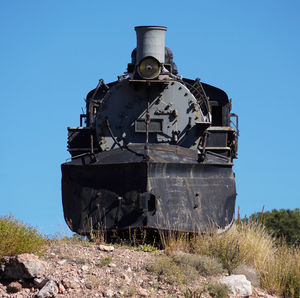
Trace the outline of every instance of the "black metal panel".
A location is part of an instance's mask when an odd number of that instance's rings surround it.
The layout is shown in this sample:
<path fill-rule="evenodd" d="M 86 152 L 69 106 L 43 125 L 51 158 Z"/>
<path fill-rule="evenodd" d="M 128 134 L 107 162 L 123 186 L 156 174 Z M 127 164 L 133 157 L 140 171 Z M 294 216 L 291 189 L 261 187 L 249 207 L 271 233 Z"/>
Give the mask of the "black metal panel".
<path fill-rule="evenodd" d="M 209 132 L 208 139 L 207 137 L 207 142 L 206 146 L 209 147 L 226 147 L 227 145 L 227 138 L 228 132 L 226 131 L 216 131 L 212 132 Z"/>
<path fill-rule="evenodd" d="M 236 195 L 234 177 L 231 166 L 210 165 L 198 163 L 189 150 L 174 146 L 150 146 L 148 159 L 144 159 L 132 152 L 118 149 L 106 152 L 109 163 L 103 163 L 102 153 L 95 155 L 98 161 L 93 163 L 87 163 L 76 160 L 62 165 L 62 190 L 65 219 L 73 231 L 83 234 L 89 234 L 91 224 L 94 229 L 112 230 L 119 229 L 126 229 L 130 227 L 148 227 L 160 229 L 169 229 L 194 232 L 202 232 L 212 229 L 225 229 L 233 220 Z M 122 159 L 128 161 L 129 154 L 133 155 L 130 162 L 118 163 Z"/>
<path fill-rule="evenodd" d="M 95 145 L 97 141 L 92 129 L 91 128 L 83 127 L 68 127 L 68 150 L 72 156 L 74 156 L 85 153 L 86 152 L 90 152 L 91 150 L 91 145 L 93 145 L 93 150 L 97 152 L 97 147 L 96 149 Z"/>
<path fill-rule="evenodd" d="M 74 165 L 67 163 L 62 165 L 62 189 L 64 216 L 72 231 L 80 233 L 88 233 L 91 218 L 93 224 L 97 227 L 99 219 L 99 211 L 95 210 L 95 206 L 99 204 L 100 211 L 105 213 L 105 219 L 100 224 L 102 228 L 112 229 L 115 225 L 115 216 L 117 216 L 118 197 L 126 197 L 131 192 L 142 193 L 146 191 L 147 175 L 146 164 L 142 163 L 138 164 L 133 164 L 88 165 Z M 122 225 L 130 225 L 131 221 L 130 217 L 126 218 L 133 211 L 127 207 L 122 219 L 126 224 Z M 137 215 L 134 219 L 136 222 Z"/>
<path fill-rule="evenodd" d="M 170 164 L 166 165 L 156 164 L 150 164 L 149 184 L 151 187 L 151 192 L 155 195 L 157 202 L 157 208 L 155 216 L 149 216 L 148 222 L 148 226 L 157 227 L 161 229 L 197 232 L 204 232 L 219 229 L 224 229 L 232 223 L 234 216 L 235 201 L 236 193 L 233 173 L 231 168 L 197 164 L 193 165 L 178 165 Z"/>
<path fill-rule="evenodd" d="M 226 93 L 222 90 L 214 86 L 204 83 L 202 83 L 202 85 L 204 89 L 207 96 L 209 97 L 210 101 L 218 101 L 222 106 L 228 103 L 228 97 Z M 194 80 L 184 78 L 182 79 L 190 84 L 194 84 Z"/>
<path fill-rule="evenodd" d="M 158 133 L 163 132 L 163 119 L 151 119 L 148 126 L 148 132 L 151 133 Z M 141 133 L 139 132 L 146 133 L 146 124 L 145 119 L 137 119 L 135 122 L 135 132 Z"/>

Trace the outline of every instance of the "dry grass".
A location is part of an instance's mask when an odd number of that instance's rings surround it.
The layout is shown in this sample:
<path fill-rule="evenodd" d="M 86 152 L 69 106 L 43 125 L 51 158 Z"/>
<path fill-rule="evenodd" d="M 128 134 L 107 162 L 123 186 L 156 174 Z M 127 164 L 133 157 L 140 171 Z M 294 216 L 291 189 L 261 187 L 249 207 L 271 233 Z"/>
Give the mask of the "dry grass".
<path fill-rule="evenodd" d="M 194 254 L 188 254 L 180 252 L 174 252 L 171 256 L 174 262 L 178 265 L 182 267 L 189 267 L 195 269 L 202 276 L 207 276 L 216 275 L 224 272 L 222 265 L 219 261 L 219 260 L 213 257 L 205 256 Z"/>
<path fill-rule="evenodd" d="M 140 245 L 133 248 L 133 250 L 137 251 L 152 252 L 158 251 L 157 250 L 157 248 L 149 244 L 142 244 L 144 245 Z"/>
<path fill-rule="evenodd" d="M 171 231 L 160 231 L 160 238 L 162 247 L 164 248 L 167 253 L 174 251 L 179 251 L 177 250 L 188 252 L 191 250 L 191 240 L 194 240 L 195 237 L 191 237 L 188 233 L 184 233 L 170 230 Z"/>
<path fill-rule="evenodd" d="M 179 266 L 171 257 L 163 255 L 165 256 L 158 256 L 154 262 L 148 266 L 147 265 L 147 270 L 154 273 L 158 275 L 158 280 L 163 280 L 168 283 L 171 284 L 186 284 L 189 279 L 191 279 L 192 276 L 196 274 L 196 270 L 190 270 L 192 271 L 188 272 Z"/>
<path fill-rule="evenodd" d="M 161 279 L 171 284 L 190 284 L 200 276 L 207 276 L 216 275 L 224 272 L 223 268 L 219 261 L 215 258 L 211 257 L 184 253 L 175 251 L 168 255 L 164 255 L 156 257 L 154 261 L 147 267 L 148 271 L 152 272 L 158 275 L 158 279 Z"/>
<path fill-rule="evenodd" d="M 0 257 L 7 256 L 16 255 L 24 253 L 33 253 L 37 254 L 41 253 L 47 241 L 36 229 L 29 225 L 27 225 L 11 216 L 0 216 Z"/>
<path fill-rule="evenodd" d="M 300 248 L 290 248 L 285 245 L 279 247 L 274 251 L 273 255 L 268 256 L 263 263 L 257 265 L 258 270 L 260 277 L 262 287 L 266 289 L 271 293 L 276 294 L 282 294 L 286 297 L 300 297 Z"/>
<path fill-rule="evenodd" d="M 208 294 L 210 296 L 208 297 L 227 298 L 231 295 L 231 291 L 227 285 L 218 283 L 219 282 L 210 282 L 204 284 L 199 288 L 195 290 L 187 289 L 184 294 L 184 298 L 196 298 L 207 297 Z"/>
<path fill-rule="evenodd" d="M 215 282 L 216 283 L 209 283 L 207 286 L 207 291 L 210 295 L 212 297 L 223 298 L 228 298 L 231 292 L 228 286 L 226 285 Z"/>
<path fill-rule="evenodd" d="M 254 267 L 259 274 L 261 286 L 272 294 L 282 295 L 286 297 L 300 297 L 300 248 L 291 248 L 284 244 L 279 247 L 274 239 L 270 236 L 262 225 L 257 223 L 241 223 L 234 226 L 226 232 L 219 234 L 215 233 L 199 235 L 192 237 L 182 234 L 171 233 L 168 235 L 163 235 L 163 243 L 168 254 L 175 250 L 181 250 L 187 252 L 191 252 L 198 255 L 205 255 L 219 259 L 222 263 L 224 268 L 230 273 L 238 266 L 242 264 L 248 265 Z"/>
<path fill-rule="evenodd" d="M 237 226 L 235 225 L 226 232 L 219 234 L 216 233 L 200 235 L 194 239 L 193 250 L 194 251 L 200 254 L 216 256 L 221 259 L 225 267 L 230 266 L 233 268 L 241 264 L 255 265 L 257 263 L 261 264 L 267 259 L 270 254 L 272 255 L 274 251 L 274 241 L 261 225 L 251 224 L 242 224 Z"/>

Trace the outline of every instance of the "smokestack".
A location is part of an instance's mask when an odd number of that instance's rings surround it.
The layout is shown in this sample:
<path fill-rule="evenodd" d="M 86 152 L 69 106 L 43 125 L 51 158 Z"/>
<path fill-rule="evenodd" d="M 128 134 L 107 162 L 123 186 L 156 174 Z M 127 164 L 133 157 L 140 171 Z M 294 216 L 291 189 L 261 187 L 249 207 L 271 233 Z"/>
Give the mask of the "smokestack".
<path fill-rule="evenodd" d="M 165 32 L 167 31 L 167 27 L 161 26 L 139 26 L 135 27 L 137 38 L 136 62 L 137 65 L 144 57 L 151 56 L 157 59 L 161 63 L 165 63 Z"/>

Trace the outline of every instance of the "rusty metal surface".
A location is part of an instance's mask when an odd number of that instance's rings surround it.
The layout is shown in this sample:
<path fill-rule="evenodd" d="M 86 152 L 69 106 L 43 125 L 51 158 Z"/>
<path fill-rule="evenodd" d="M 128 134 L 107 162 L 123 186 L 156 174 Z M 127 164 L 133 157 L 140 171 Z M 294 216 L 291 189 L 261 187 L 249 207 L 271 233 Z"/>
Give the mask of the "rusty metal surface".
<path fill-rule="evenodd" d="M 161 144 L 148 144 L 147 151 L 144 145 L 138 144 L 133 145 L 129 145 L 121 149 L 117 148 L 109 151 L 105 151 L 94 155 L 86 154 L 77 158 L 73 159 L 71 165 L 83 165 L 90 164 L 90 166 L 119 163 L 118 164 L 136 163 L 144 161 L 142 160 L 148 159 L 153 162 L 185 163 L 189 163 L 193 164 L 198 161 L 199 155 L 197 151 L 179 146 L 175 145 Z M 205 160 L 203 160 L 201 164 L 206 164 L 225 165 L 232 166 L 232 162 L 230 158 L 225 155 L 218 156 L 213 152 L 207 151 Z M 92 158 L 94 162 L 90 163 Z M 224 149 L 230 149 L 229 147 Z"/>
<path fill-rule="evenodd" d="M 191 165 L 157 164 L 151 164 L 150 168 L 148 185 L 157 200 L 156 212 L 154 216 L 148 216 L 148 226 L 153 227 L 158 227 L 162 229 L 166 229 L 195 232 L 205 232 L 213 230 L 226 228 L 233 221 L 234 213 L 235 199 L 236 195 L 234 177 L 231 168 L 211 166 L 209 165 L 204 166 L 199 164 Z"/>

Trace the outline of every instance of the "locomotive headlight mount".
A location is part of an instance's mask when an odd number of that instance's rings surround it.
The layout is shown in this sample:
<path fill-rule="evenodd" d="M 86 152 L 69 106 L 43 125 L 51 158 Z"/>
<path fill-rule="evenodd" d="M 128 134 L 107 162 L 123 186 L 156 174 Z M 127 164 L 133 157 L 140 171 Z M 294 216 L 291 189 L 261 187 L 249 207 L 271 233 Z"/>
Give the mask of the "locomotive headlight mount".
<path fill-rule="evenodd" d="M 140 62 L 138 66 L 138 72 L 141 77 L 145 79 L 153 79 L 157 78 L 161 71 L 161 67 L 160 63 L 156 58 L 149 56 L 144 58 L 140 61 Z"/>

